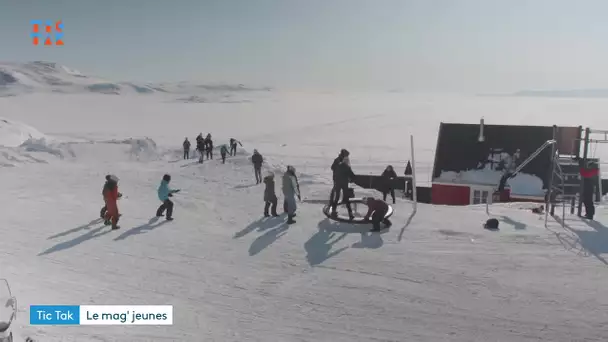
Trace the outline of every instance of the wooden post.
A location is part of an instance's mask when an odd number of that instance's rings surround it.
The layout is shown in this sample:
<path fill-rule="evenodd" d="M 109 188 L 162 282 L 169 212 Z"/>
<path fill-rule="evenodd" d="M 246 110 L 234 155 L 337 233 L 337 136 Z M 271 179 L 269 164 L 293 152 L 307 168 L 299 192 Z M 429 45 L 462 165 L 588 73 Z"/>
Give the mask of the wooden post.
<path fill-rule="evenodd" d="M 587 127 L 585 130 L 584 146 L 583 153 L 583 166 L 586 166 L 587 162 L 589 144 L 590 136 L 590 129 Z M 584 179 L 585 178 L 581 177 L 579 193 L 578 210 L 577 214 L 579 217 L 582 216 L 583 192 L 583 185 Z"/>

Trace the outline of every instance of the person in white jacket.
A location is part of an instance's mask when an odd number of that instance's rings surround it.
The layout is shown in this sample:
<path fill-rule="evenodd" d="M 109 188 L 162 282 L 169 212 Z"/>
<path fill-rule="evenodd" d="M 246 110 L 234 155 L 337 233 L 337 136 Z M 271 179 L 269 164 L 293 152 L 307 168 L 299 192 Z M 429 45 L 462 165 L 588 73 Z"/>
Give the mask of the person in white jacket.
<path fill-rule="evenodd" d="M 296 222 L 293 218 L 297 207 L 296 202 L 296 198 L 301 199 L 295 174 L 295 169 L 293 166 L 289 165 L 286 172 L 284 173 L 282 181 L 282 189 L 285 200 L 287 202 L 288 212 L 287 211 L 288 216 L 287 223 L 292 224 Z"/>

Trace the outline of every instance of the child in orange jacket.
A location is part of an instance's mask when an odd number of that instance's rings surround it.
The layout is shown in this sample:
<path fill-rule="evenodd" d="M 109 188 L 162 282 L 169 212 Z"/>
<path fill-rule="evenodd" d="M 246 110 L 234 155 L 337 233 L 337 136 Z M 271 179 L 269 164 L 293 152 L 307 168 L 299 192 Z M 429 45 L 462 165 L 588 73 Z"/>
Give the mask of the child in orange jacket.
<path fill-rule="evenodd" d="M 117 204 L 117 200 L 122 196 L 118 191 L 118 185 L 117 187 L 118 179 L 116 176 L 112 175 L 109 178 L 104 187 L 103 193 L 107 208 L 105 216 L 105 221 L 106 225 L 111 224 L 113 229 L 117 229 L 121 228 L 117 225 L 119 217 L 120 216 Z"/>

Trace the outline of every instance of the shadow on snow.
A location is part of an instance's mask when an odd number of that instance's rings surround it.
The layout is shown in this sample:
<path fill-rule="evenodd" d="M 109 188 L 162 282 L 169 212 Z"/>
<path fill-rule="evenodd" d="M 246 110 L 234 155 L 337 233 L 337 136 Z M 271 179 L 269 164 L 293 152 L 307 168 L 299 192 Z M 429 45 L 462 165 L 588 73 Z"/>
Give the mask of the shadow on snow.
<path fill-rule="evenodd" d="M 361 240 L 353 244 L 350 248 L 363 248 L 376 249 L 381 247 L 384 243 L 381 234 L 369 232 L 369 225 L 365 224 L 355 224 L 336 222 L 326 218 L 319 222 L 318 226 L 318 230 L 304 245 L 306 252 L 306 256 L 308 263 L 312 266 L 320 265 L 327 260 L 341 253 L 350 247 L 346 246 L 334 250 L 334 245 L 344 238 L 349 234 L 360 234 Z M 387 229 L 382 232 L 387 232 Z"/>
<path fill-rule="evenodd" d="M 144 233 L 152 230 L 168 222 L 167 221 L 163 221 L 159 223 L 155 223 L 160 219 L 157 217 L 153 217 L 146 223 L 136 227 L 130 229 L 126 231 L 113 240 L 116 241 L 123 240 L 130 236 Z"/>
<path fill-rule="evenodd" d="M 71 240 L 59 243 L 48 249 L 43 252 L 39 253 L 38 256 L 46 255 L 63 250 L 70 248 L 89 240 L 109 233 L 112 230 L 104 225 L 100 227 L 90 230 L 86 233 L 75 238 Z M 89 227 L 94 224 L 97 220 L 95 220 L 88 224 L 67 231 L 63 233 L 56 235 L 61 236 L 69 234 Z M 105 231 L 102 229 L 106 228 Z"/>

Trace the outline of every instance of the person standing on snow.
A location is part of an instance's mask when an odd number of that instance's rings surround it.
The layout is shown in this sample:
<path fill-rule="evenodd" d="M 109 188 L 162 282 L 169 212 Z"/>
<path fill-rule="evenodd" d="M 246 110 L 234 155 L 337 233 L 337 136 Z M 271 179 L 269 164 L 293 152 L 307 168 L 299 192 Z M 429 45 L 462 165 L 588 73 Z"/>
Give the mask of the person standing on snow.
<path fill-rule="evenodd" d="M 203 163 L 204 158 L 205 144 L 204 140 L 201 134 L 200 139 L 197 136 L 197 149 L 199 153 L 199 163 Z"/>
<path fill-rule="evenodd" d="M 389 219 L 385 217 L 388 212 L 389 208 L 388 204 L 384 201 L 370 197 L 364 198 L 364 202 L 368 207 L 368 211 L 364 217 L 364 221 L 369 221 L 371 215 L 371 220 L 373 225 L 372 232 L 380 231 L 380 222 L 384 223 L 387 229 L 392 225 Z"/>
<path fill-rule="evenodd" d="M 166 220 L 172 221 L 173 219 L 172 217 L 174 204 L 169 198 L 173 196 L 173 194 L 179 192 L 179 189 L 174 190 L 169 188 L 169 182 L 171 181 L 171 177 L 169 174 L 165 174 L 157 191 L 158 197 L 162 203 L 157 210 L 156 214 L 157 218 L 163 216 L 164 211 L 166 210 Z"/>
<path fill-rule="evenodd" d="M 332 165 L 334 186 L 333 186 L 330 199 L 331 213 L 332 217 L 337 217 L 337 207 L 340 197 L 341 192 L 344 200 L 343 201 L 347 208 L 350 220 L 354 218 L 348 195 L 348 186 L 353 180 L 355 176 L 350 166 L 349 155 L 348 151 L 342 150 L 339 156 L 334 161 Z"/>
<path fill-rule="evenodd" d="M 297 175 L 296 175 L 294 171 L 293 178 L 294 176 L 296 184 L 297 192 L 300 193 L 300 189 Z M 283 207 L 285 213 L 288 213 L 288 203 L 286 199 L 284 199 Z M 293 214 L 294 218 L 296 215 L 295 211 Z"/>
<path fill-rule="evenodd" d="M 242 146 L 241 142 L 236 140 L 237 139 L 231 138 L 230 141 L 230 155 L 232 156 L 236 156 L 237 144 L 237 143 L 241 146 Z"/>
<path fill-rule="evenodd" d="M 110 181 L 111 175 L 106 175 L 105 179 L 106 181 L 102 189 L 102 197 L 104 201 L 104 206 L 101 208 L 100 213 L 100 218 L 104 219 L 106 214 L 107 208 L 107 203 L 105 198 L 105 194 L 106 188 L 108 185 L 108 181 Z"/>
<path fill-rule="evenodd" d="M 252 154 L 251 160 L 254 167 L 254 171 L 256 180 L 256 184 L 260 184 L 262 182 L 261 169 L 264 160 L 262 155 L 259 153 L 257 149 L 254 149 L 253 156 Z"/>
<path fill-rule="evenodd" d="M 228 149 L 226 145 L 224 144 L 222 145 L 221 146 L 220 151 L 222 162 L 222 164 L 225 164 L 226 156 L 228 152 Z"/>
<path fill-rule="evenodd" d="M 275 192 L 275 186 L 274 175 L 275 174 L 271 173 L 265 177 L 263 181 L 265 185 L 264 198 L 265 205 L 264 210 L 264 216 L 269 218 L 269 210 L 271 206 L 271 213 L 273 217 L 279 216 L 277 213 L 277 207 L 278 199 Z"/>
<path fill-rule="evenodd" d="M 381 176 L 382 180 L 383 191 L 383 200 L 386 201 L 387 196 L 389 192 L 390 192 L 394 205 L 396 200 L 395 197 L 394 182 L 397 177 L 396 173 L 393 168 L 392 165 L 388 165 L 386 169 L 383 172 Z"/>
<path fill-rule="evenodd" d="M 189 159 L 189 153 L 191 145 L 191 144 L 186 136 L 184 143 L 183 141 L 183 145 L 184 153 L 183 159 Z"/>
<path fill-rule="evenodd" d="M 207 159 L 213 159 L 213 143 L 212 138 L 210 133 L 206 136 L 205 141 L 205 146 Z"/>
<path fill-rule="evenodd" d="M 296 209 L 297 209 L 296 198 L 301 199 L 300 195 L 295 178 L 295 168 L 291 165 L 287 167 L 287 171 L 284 173 L 282 181 L 282 189 L 284 197 L 287 202 L 288 206 L 288 216 L 287 223 L 292 224 L 296 222 L 293 218 L 294 218 Z"/>
<path fill-rule="evenodd" d="M 104 223 L 107 225 L 111 224 L 113 229 L 118 229 L 120 228 L 117 224 L 120 216 L 117 204 L 117 201 L 121 195 L 118 190 L 118 186 L 117 184 L 119 179 L 115 175 L 111 175 L 105 185 L 103 192 L 107 210 L 104 217 L 105 221 Z"/>

